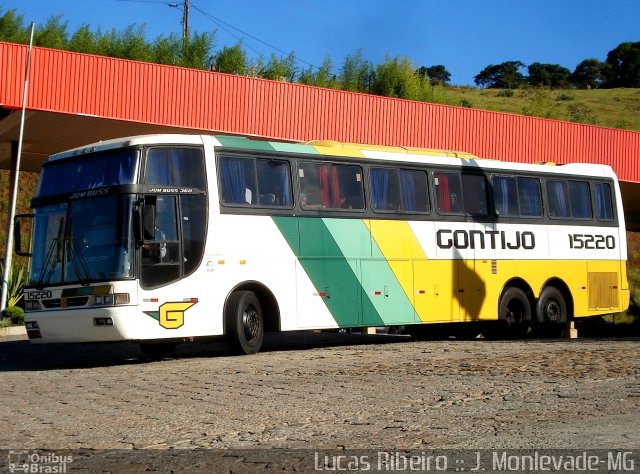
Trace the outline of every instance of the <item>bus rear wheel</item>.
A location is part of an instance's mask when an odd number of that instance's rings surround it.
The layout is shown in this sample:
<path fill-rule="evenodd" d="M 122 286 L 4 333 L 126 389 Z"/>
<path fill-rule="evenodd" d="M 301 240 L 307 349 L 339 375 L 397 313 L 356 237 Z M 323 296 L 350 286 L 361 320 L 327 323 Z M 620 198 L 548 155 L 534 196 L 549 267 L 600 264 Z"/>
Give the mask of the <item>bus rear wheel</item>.
<path fill-rule="evenodd" d="M 264 322 L 260 302 L 253 292 L 249 291 L 236 291 L 231 294 L 226 303 L 224 316 L 225 320 L 225 333 L 229 344 L 234 352 L 246 354 L 256 354 L 260 349 L 262 344 L 264 333 Z"/>
<path fill-rule="evenodd" d="M 529 299 L 524 291 L 517 287 L 509 287 L 504 292 L 500 300 L 499 307 L 499 327 L 498 331 L 503 333 L 504 337 L 513 337 L 518 338 L 523 337 L 527 334 L 531 321 L 532 308 Z"/>
<path fill-rule="evenodd" d="M 561 291 L 554 287 L 548 286 L 543 289 L 538 300 L 536 310 L 536 333 L 541 336 L 546 337 L 561 337 L 568 321 L 568 308 L 564 297 Z"/>

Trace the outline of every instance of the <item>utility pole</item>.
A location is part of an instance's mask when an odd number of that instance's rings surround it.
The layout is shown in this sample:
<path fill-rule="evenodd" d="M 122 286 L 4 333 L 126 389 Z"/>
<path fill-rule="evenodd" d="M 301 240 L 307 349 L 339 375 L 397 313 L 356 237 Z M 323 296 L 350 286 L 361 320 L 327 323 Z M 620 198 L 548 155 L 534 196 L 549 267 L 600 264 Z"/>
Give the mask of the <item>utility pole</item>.
<path fill-rule="evenodd" d="M 186 55 L 189 39 L 189 0 L 184 0 L 183 9 L 183 51 Z"/>

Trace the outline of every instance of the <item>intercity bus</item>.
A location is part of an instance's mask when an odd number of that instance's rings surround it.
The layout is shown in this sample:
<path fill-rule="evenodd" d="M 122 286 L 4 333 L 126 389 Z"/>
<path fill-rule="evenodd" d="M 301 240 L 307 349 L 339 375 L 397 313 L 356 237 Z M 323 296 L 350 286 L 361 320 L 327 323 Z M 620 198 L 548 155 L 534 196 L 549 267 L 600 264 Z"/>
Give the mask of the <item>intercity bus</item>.
<path fill-rule="evenodd" d="M 239 354 L 259 352 L 265 332 L 383 327 L 402 327 L 413 336 L 427 338 L 447 328 L 469 334 L 485 333 L 523 335 L 532 329 L 541 335 L 557 335 L 574 319 L 624 311 L 628 304 L 625 227 L 618 181 L 610 167 L 592 164 L 524 164 L 481 159 L 464 153 L 326 142 L 288 143 L 229 136 L 167 134 L 131 137 L 101 142 L 51 156 L 43 167 L 37 192 L 33 200 L 29 282 L 25 295 L 27 333 L 32 343 L 136 340 L 149 354 L 167 352 L 180 342 L 224 337 Z"/>

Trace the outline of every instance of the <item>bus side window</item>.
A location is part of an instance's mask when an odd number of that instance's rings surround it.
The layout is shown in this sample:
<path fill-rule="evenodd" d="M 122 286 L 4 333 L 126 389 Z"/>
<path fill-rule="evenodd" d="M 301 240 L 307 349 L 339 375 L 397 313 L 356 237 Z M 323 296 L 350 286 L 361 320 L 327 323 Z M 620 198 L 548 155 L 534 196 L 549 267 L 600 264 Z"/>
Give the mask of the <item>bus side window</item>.
<path fill-rule="evenodd" d="M 371 168 L 371 190 L 372 200 L 371 205 L 373 210 L 378 211 L 397 210 L 400 199 L 398 171 L 394 169 L 384 168 Z"/>
<path fill-rule="evenodd" d="M 595 193 L 596 215 L 599 220 L 604 221 L 609 221 L 613 220 L 614 213 L 613 212 L 613 205 L 611 195 L 611 186 L 607 183 L 596 183 L 594 189 Z"/>
<path fill-rule="evenodd" d="M 565 218 L 570 217 L 570 206 L 567 185 L 567 181 L 553 180 L 549 180 L 547 183 L 547 190 L 548 208 L 549 216 L 553 218 Z"/>
<path fill-rule="evenodd" d="M 480 175 L 466 174 L 462 174 L 462 189 L 464 200 L 464 209 L 466 213 L 474 215 L 486 215 L 488 211 L 486 191 L 486 180 L 484 176 Z"/>
<path fill-rule="evenodd" d="M 245 205 L 257 204 L 255 168 L 254 160 L 250 159 L 222 156 L 219 161 L 220 192 L 222 202 L 226 204 Z"/>
<path fill-rule="evenodd" d="M 517 181 L 518 183 L 518 192 L 520 215 L 527 217 L 542 217 L 542 209 L 540 183 L 537 178 L 531 178 L 519 177 Z"/>
<path fill-rule="evenodd" d="M 194 148 L 180 148 L 160 147 L 149 149 L 146 160 L 145 183 L 148 184 L 169 186 L 194 188 L 202 190 L 206 190 L 205 179 L 204 161 L 201 149 Z"/>
<path fill-rule="evenodd" d="M 569 181 L 569 191 L 572 217 L 580 219 L 589 219 L 592 217 L 591 202 L 588 182 L 584 181 Z"/>
<path fill-rule="evenodd" d="M 427 174 L 423 171 L 417 170 L 400 170 L 399 174 L 402 203 L 401 210 L 412 212 L 430 212 Z"/>
<path fill-rule="evenodd" d="M 300 204 L 303 209 L 364 209 L 362 170 L 359 166 L 351 165 L 340 165 L 328 163 L 300 163 L 299 168 L 300 194 Z"/>
<path fill-rule="evenodd" d="M 258 159 L 256 161 L 259 196 L 259 204 L 264 206 L 285 207 L 291 207 L 292 203 L 291 178 L 289 163 L 285 161 L 266 159 Z"/>
<path fill-rule="evenodd" d="M 499 176 L 494 176 L 493 182 L 494 203 L 497 216 L 519 216 L 518 201 L 517 186 L 515 177 Z"/>
<path fill-rule="evenodd" d="M 462 188 L 460 180 L 460 173 L 448 172 L 434 172 L 434 182 L 436 187 L 437 209 L 439 213 L 460 213 L 462 209 L 461 197 L 462 193 Z"/>

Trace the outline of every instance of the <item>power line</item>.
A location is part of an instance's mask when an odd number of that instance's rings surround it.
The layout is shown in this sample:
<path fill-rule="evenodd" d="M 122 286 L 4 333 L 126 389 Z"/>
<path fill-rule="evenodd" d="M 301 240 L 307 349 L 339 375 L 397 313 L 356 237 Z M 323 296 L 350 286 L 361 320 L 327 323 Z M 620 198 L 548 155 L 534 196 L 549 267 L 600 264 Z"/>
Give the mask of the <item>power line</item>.
<path fill-rule="evenodd" d="M 248 37 L 260 43 L 285 55 L 290 54 L 285 51 L 252 35 L 220 19 L 204 11 L 194 4 L 191 3 L 192 8 L 198 11 L 203 15 L 213 22 L 219 25 L 226 31 L 233 36 L 237 38 L 237 36 L 229 31 L 225 26 L 237 31 L 243 35 Z M 295 60 L 313 67 L 315 66 L 313 64 L 302 59 L 296 57 Z"/>

